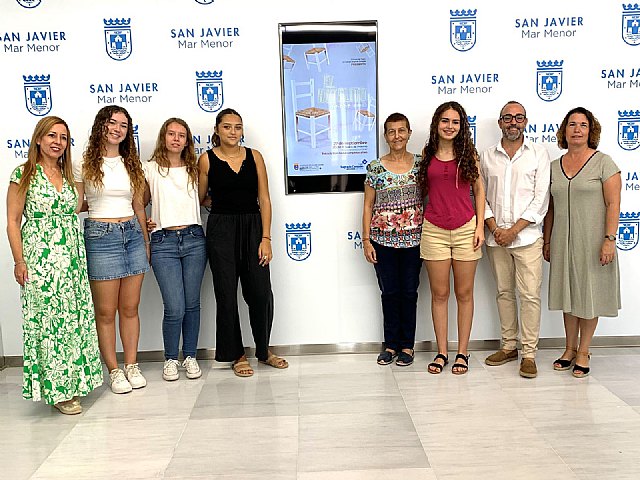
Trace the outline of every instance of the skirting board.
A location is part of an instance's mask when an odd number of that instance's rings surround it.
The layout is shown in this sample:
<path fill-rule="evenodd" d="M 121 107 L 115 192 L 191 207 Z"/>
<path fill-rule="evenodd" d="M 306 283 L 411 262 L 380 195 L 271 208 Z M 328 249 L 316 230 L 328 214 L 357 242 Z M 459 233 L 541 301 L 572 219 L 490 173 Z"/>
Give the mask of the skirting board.
<path fill-rule="evenodd" d="M 335 354 L 378 353 L 381 349 L 381 343 L 374 342 L 354 343 L 272 346 L 270 350 L 279 355 L 292 356 Z M 640 347 L 640 336 L 595 336 L 592 342 L 592 347 Z M 495 350 L 501 346 L 499 340 L 471 340 L 469 346 L 470 351 Z M 565 338 L 544 338 L 539 341 L 539 349 L 563 348 L 565 344 Z M 164 355 L 162 351 L 147 351 L 138 353 L 139 362 L 164 361 Z M 0 356 L 0 370 L 6 367 L 22 367 L 22 356 Z M 437 351 L 436 341 L 422 341 L 415 344 L 415 351 Z M 215 349 L 198 349 L 197 358 L 203 360 L 213 360 L 215 355 Z M 449 342 L 449 349 L 454 351 L 457 346 L 457 342 Z M 252 356 L 255 350 L 251 348 L 247 348 L 247 355 Z M 118 352 L 118 361 L 123 362 L 122 353 Z"/>

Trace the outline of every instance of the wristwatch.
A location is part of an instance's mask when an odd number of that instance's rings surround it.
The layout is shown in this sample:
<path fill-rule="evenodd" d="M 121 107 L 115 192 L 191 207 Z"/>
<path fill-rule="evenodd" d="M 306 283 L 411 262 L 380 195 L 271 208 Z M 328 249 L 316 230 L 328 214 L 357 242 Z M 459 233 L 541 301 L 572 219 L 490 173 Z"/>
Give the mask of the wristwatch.
<path fill-rule="evenodd" d="M 611 241 L 615 241 L 616 239 L 616 235 L 611 234 L 609 235 L 605 235 L 604 238 L 609 240 Z"/>

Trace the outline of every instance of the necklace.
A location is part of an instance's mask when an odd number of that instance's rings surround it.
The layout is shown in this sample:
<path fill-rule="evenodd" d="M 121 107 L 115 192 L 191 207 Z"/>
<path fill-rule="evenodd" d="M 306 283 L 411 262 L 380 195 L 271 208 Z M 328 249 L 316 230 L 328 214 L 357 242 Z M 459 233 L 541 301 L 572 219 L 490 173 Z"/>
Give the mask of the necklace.
<path fill-rule="evenodd" d="M 41 166 L 46 176 L 51 180 L 59 176 L 61 176 L 61 170 L 59 166 L 53 167 L 49 167 L 42 163 L 40 163 Z"/>
<path fill-rule="evenodd" d="M 115 169 L 121 160 L 120 156 L 116 157 L 103 157 L 103 165 L 107 166 L 111 171 L 115 170 Z"/>
<path fill-rule="evenodd" d="M 223 151 L 221 147 L 220 151 L 224 157 L 228 158 L 226 159 L 234 160 L 240 158 L 242 154 L 241 148 L 238 144 L 237 149 L 237 153 L 234 155 L 232 155 Z"/>

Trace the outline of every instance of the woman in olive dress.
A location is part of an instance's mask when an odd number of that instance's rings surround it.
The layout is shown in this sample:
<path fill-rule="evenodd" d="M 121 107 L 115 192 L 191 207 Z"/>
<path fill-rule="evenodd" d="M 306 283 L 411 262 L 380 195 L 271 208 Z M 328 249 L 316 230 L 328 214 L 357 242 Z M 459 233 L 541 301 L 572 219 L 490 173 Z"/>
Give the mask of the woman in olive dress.
<path fill-rule="evenodd" d="M 581 379 L 589 374 L 590 346 L 600 316 L 615 317 L 621 307 L 618 264 L 616 252 L 616 235 L 619 221 L 621 188 L 620 170 L 609 156 L 597 150 L 601 129 L 599 122 L 590 111 L 578 106 L 567 113 L 557 133 L 558 146 L 568 152 L 551 163 L 551 199 L 548 213 L 545 217 L 543 255 L 550 264 L 549 287 L 549 310 L 563 310 L 566 344 L 565 352 L 554 363 L 554 370 L 568 370 L 573 366 L 572 374 Z"/>

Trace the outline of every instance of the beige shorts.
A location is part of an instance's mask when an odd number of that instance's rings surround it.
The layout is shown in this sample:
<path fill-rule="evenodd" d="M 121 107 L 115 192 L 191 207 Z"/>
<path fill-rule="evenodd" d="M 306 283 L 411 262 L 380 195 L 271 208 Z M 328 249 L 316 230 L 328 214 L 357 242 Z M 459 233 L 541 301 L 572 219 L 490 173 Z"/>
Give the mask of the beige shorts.
<path fill-rule="evenodd" d="M 481 248 L 474 250 L 473 245 L 474 235 L 476 227 L 476 217 L 474 216 L 471 220 L 462 226 L 454 230 L 449 230 L 443 229 L 429 222 L 425 219 L 423 223 L 420 245 L 420 255 L 422 259 L 435 261 L 451 259 L 462 261 L 473 261 L 482 258 L 482 252 Z"/>

